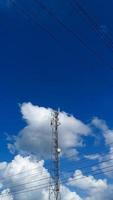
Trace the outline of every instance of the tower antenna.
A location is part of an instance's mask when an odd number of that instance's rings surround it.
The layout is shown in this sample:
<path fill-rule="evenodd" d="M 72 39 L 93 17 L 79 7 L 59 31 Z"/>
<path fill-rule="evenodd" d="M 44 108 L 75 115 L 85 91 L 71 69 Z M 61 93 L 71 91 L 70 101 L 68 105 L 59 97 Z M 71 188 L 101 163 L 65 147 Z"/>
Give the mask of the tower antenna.
<path fill-rule="evenodd" d="M 51 180 L 52 180 L 50 184 L 49 193 L 49 200 L 61 200 L 60 191 L 60 165 L 59 167 L 60 161 L 60 155 L 61 151 L 59 147 L 59 139 L 58 128 L 60 124 L 59 119 L 59 115 L 60 111 L 59 110 L 57 111 L 53 111 L 52 114 L 51 124 L 52 130 L 52 163 Z"/>

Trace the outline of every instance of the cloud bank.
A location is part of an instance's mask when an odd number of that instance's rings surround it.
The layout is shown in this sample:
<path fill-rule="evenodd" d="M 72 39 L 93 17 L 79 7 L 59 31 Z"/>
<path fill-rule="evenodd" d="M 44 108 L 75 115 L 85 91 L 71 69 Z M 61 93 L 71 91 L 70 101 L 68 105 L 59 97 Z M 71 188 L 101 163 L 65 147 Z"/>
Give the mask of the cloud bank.
<path fill-rule="evenodd" d="M 70 185 L 74 187 L 76 189 L 77 187 L 80 191 L 80 193 L 84 192 L 84 197 L 81 199 L 86 200 L 104 200 L 102 199 L 112 200 L 113 194 L 113 185 L 108 184 L 106 179 L 97 179 L 93 176 L 91 175 L 87 176 L 83 174 L 81 170 L 76 170 L 72 178 L 69 179 L 68 185 Z"/>
<path fill-rule="evenodd" d="M 0 180 L 1 190 L 0 199 L 5 200 L 18 200 L 22 199 L 27 200 L 38 200 L 36 199 L 44 200 L 48 200 L 48 196 L 49 192 L 48 187 L 49 185 L 50 175 L 47 169 L 45 169 L 44 165 L 44 161 L 42 160 L 38 162 L 34 159 L 35 158 L 30 156 L 28 157 L 23 157 L 19 155 L 17 155 L 12 162 L 8 163 L 6 162 L 0 163 Z M 76 192 L 71 192 L 70 189 L 65 186 L 62 185 L 62 191 L 61 196 L 62 194 L 62 200 L 82 200 Z"/>
<path fill-rule="evenodd" d="M 0 165 L 0 199 L 5 200 L 18 200 L 22 199 L 27 200 L 38 200 L 36 199 L 44 200 L 48 200 L 48 196 L 49 192 L 48 188 L 50 175 L 48 171 L 44 166 L 44 161 L 42 160 L 38 162 L 37 161 L 34 157 L 30 156 L 24 157 L 20 155 L 18 155 L 9 163 L 5 162 L 1 162 Z M 61 185 L 61 194 L 62 200 L 100 200 L 107 199 L 111 200 L 113 195 L 113 185 L 108 184 L 106 179 L 97 179 L 91 175 L 87 176 L 83 174 L 81 170 L 76 170 L 72 177 L 68 180 L 67 179 L 67 184 Z M 69 189 L 73 187 L 74 189 L 72 192 L 71 189 Z M 79 189 L 79 192 L 77 193 L 77 189 Z M 79 180 L 74 180 L 77 178 Z M 81 194 L 85 194 L 81 196 Z"/>
<path fill-rule="evenodd" d="M 51 122 L 51 114 L 53 110 L 50 108 L 48 108 L 36 106 L 30 103 L 23 103 L 21 106 L 21 110 L 22 116 L 25 121 L 27 125 L 23 128 L 15 138 L 14 144 L 9 144 L 9 147 L 11 151 L 17 150 L 19 153 L 24 154 L 32 154 L 36 155 L 39 159 L 42 158 L 48 158 L 50 154 L 51 149 L 52 133 L 50 124 Z M 88 125 L 85 124 L 81 121 L 77 119 L 73 116 L 69 116 L 68 114 L 64 112 L 60 112 L 59 117 L 60 122 L 61 124 L 59 127 L 59 145 L 62 150 L 63 155 L 67 155 L 68 153 L 77 154 L 76 147 L 81 146 L 82 146 L 83 138 L 81 137 L 86 136 L 91 132 L 89 131 L 91 131 Z"/>

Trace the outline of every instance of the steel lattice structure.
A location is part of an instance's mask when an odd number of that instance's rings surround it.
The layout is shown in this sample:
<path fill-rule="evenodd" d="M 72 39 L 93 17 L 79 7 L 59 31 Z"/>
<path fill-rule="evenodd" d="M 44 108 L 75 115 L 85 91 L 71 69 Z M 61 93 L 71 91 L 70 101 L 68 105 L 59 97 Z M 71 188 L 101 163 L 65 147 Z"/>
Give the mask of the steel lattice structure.
<path fill-rule="evenodd" d="M 58 139 L 58 128 L 60 124 L 59 119 L 59 111 L 53 111 L 52 114 L 51 124 L 52 130 L 52 162 L 51 177 L 51 181 L 49 191 L 49 200 L 61 200 L 60 191 L 60 175 L 59 171 L 60 173 L 59 163 L 60 163 L 59 161 L 60 151 Z"/>

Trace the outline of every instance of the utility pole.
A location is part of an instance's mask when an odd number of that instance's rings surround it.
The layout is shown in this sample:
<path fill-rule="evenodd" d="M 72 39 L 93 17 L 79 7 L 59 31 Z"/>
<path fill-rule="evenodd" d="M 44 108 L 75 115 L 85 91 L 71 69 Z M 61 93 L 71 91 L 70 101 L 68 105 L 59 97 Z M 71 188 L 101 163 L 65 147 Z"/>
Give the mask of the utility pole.
<path fill-rule="evenodd" d="M 60 151 L 59 145 L 59 141 L 58 143 L 59 137 L 58 132 L 58 128 L 60 124 L 59 119 L 59 111 L 53 111 L 52 114 L 51 124 L 52 130 L 52 156 L 51 154 L 52 162 L 51 177 L 51 181 L 49 191 L 49 200 L 61 200 L 60 191 L 60 168 L 59 163 L 60 165 L 60 158 L 59 160 L 61 149 Z"/>

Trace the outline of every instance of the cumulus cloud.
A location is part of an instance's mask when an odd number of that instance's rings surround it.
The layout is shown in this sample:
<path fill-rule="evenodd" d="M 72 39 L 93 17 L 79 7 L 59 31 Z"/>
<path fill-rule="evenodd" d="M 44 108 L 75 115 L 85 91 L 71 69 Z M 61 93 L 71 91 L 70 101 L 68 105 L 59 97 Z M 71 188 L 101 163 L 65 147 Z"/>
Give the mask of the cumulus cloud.
<path fill-rule="evenodd" d="M 13 197 L 10 192 L 10 189 L 5 189 L 7 190 L 3 190 L 0 195 L 0 199 L 3 200 L 13 200 Z"/>
<path fill-rule="evenodd" d="M 38 162 L 32 157 L 23 157 L 19 155 L 17 155 L 13 161 L 9 163 L 0 163 L 0 175 L 2 187 L 2 191 L 1 196 L 5 198 L 9 196 L 6 195 L 6 190 L 8 195 L 12 195 L 13 199 L 17 200 L 22 199 L 25 190 L 26 191 L 34 189 L 32 188 L 37 188 L 37 185 L 48 185 L 49 183 L 49 178 L 50 176 L 48 172 L 44 167 L 44 161 L 42 160 Z M 37 191 L 35 190 L 32 192 L 26 192 L 25 195 L 24 200 L 31 199 L 33 194 L 35 200 L 36 196 L 41 197 L 44 195 L 44 191 L 46 190 L 39 190 L 37 194 Z M 19 193 L 19 191 L 23 191 L 23 193 Z"/>
<path fill-rule="evenodd" d="M 89 196 L 83 199 L 86 200 L 104 200 L 102 199 L 112 200 L 113 198 L 113 185 L 108 185 L 107 189 L 100 191 L 102 192 L 97 192 L 96 194 L 96 192 L 93 194 L 92 194 Z"/>
<path fill-rule="evenodd" d="M 44 165 L 44 161 L 42 160 L 38 162 L 32 157 L 31 156 L 27 157 L 23 157 L 19 155 L 17 155 L 12 162 L 8 163 L 0 163 L 0 182 L 2 186 L 1 189 L 0 199 L 5 200 L 18 200 L 22 199 L 27 200 L 38 200 L 36 199 L 44 200 L 48 200 L 48 196 L 49 192 L 48 188 L 49 184 L 50 174 L 49 174 L 47 169 L 45 169 Z M 62 185 L 62 193 L 61 191 L 62 200 L 82 200 L 76 192 L 71 192 L 67 187 Z"/>
<path fill-rule="evenodd" d="M 111 177 L 113 174 L 113 130 L 108 127 L 105 121 L 100 119 L 96 117 L 96 119 L 95 117 L 92 121 L 92 124 L 97 128 L 102 131 L 102 135 L 103 135 L 105 140 L 105 144 L 107 144 L 108 148 L 104 150 L 107 150 L 103 153 L 102 157 L 101 154 L 99 160 L 102 161 L 99 165 L 99 167 L 102 171 L 103 172 L 108 176 Z"/>
<path fill-rule="evenodd" d="M 24 195 L 24 200 L 34 200 L 38 199 L 43 200 L 48 200 L 48 190 L 50 175 L 48 171 L 44 166 L 44 160 L 41 158 L 48 159 L 49 157 L 51 148 L 51 139 L 52 133 L 50 123 L 51 125 L 51 114 L 53 110 L 50 108 L 36 106 L 30 103 L 25 103 L 20 106 L 23 119 L 26 122 L 26 126 L 20 131 L 18 135 L 13 137 L 13 141 L 8 144 L 9 148 L 12 153 L 16 151 L 20 153 L 9 163 L 5 162 L 0 162 L 0 199 L 5 200 L 18 200 L 23 199 L 23 193 Z M 61 192 L 62 200 L 100 200 L 107 199 L 111 200 L 111 196 L 113 196 L 113 185 L 108 184 L 107 179 L 97 179 L 91 175 L 85 176 L 81 170 L 76 170 L 73 177 L 69 178 L 67 185 L 61 185 Z M 69 116 L 66 112 L 60 112 L 59 117 L 60 122 L 59 131 L 59 144 L 63 155 L 73 155 L 78 156 L 77 147 L 83 146 L 83 140 L 84 136 L 88 136 L 92 132 L 88 125 L 77 119 L 73 116 Z M 103 157 L 99 154 L 84 155 L 84 157 L 90 160 L 97 160 L 102 161 L 105 159 L 112 160 L 108 162 L 98 163 L 98 168 L 105 173 L 107 172 L 103 168 L 113 164 L 113 159 L 112 153 L 113 149 L 111 145 L 109 145 L 109 152 Z M 105 139 L 106 144 L 110 143 L 112 136 L 112 130 L 108 128 L 106 122 L 97 118 L 92 119 L 92 124 L 97 128 L 101 130 L 103 135 Z M 39 185 L 47 186 L 39 189 Z M 39 161 L 37 163 L 37 157 Z M 75 181 L 76 177 L 78 180 Z M 27 191 L 30 190 L 30 192 Z"/>
<path fill-rule="evenodd" d="M 103 173 L 104 171 L 104 174 L 108 176 L 110 178 L 112 178 L 113 174 L 113 147 L 110 147 L 110 149 L 108 153 L 103 156 L 105 157 L 101 157 L 100 160 L 102 161 L 99 166 L 102 171 Z"/>
<path fill-rule="evenodd" d="M 109 144 L 113 142 L 113 130 L 111 129 L 109 129 L 109 128 L 104 120 L 98 119 L 100 118 L 95 117 L 92 121 L 92 124 L 97 128 L 101 130 L 103 135 L 105 139 L 106 144 Z"/>
<path fill-rule="evenodd" d="M 92 160 L 100 160 L 101 156 L 100 154 L 89 154 L 91 155 L 87 155 L 83 156 L 87 159 Z"/>
<path fill-rule="evenodd" d="M 87 176 L 83 175 L 82 171 L 80 170 L 76 170 L 73 176 L 74 177 L 69 179 L 70 185 L 75 186 L 81 189 L 85 190 L 89 190 L 91 192 L 96 190 L 99 191 L 97 190 L 102 190 L 107 188 L 107 185 L 106 180 L 100 180 L 102 179 L 96 180 L 93 176 L 89 175 L 91 176 Z M 79 180 L 76 180 L 77 179 Z"/>
<path fill-rule="evenodd" d="M 24 154 L 34 154 L 38 156 L 40 158 L 45 157 L 47 158 L 49 154 L 50 156 L 51 144 L 51 140 L 52 136 L 50 124 L 51 119 L 51 115 L 52 109 L 43 107 L 36 106 L 30 103 L 23 103 L 21 106 L 21 110 L 22 116 L 25 121 L 27 124 L 19 133 L 15 138 L 14 144 L 9 144 L 9 147 L 11 151 L 17 150 L 19 153 Z M 75 148 L 79 146 L 82 146 L 82 136 L 87 136 L 90 132 L 91 131 L 88 125 L 85 124 L 81 121 L 77 119 L 73 116 L 69 116 L 68 114 L 64 112 L 60 112 L 59 117 L 59 118 L 61 124 L 59 127 L 59 144 L 62 150 L 62 153 L 66 155 L 70 152 L 75 154 L 77 156 L 77 152 Z"/>
<path fill-rule="evenodd" d="M 73 191 L 73 192 L 68 189 L 67 187 L 63 186 L 61 187 L 62 193 L 61 195 L 63 200 L 82 200 L 82 199 L 77 193 Z"/>
<path fill-rule="evenodd" d="M 68 184 L 76 188 L 78 188 L 81 190 L 79 191 L 84 191 L 84 195 L 83 199 L 86 200 L 98 200 L 109 199 L 109 200 L 111 199 L 110 194 L 111 196 L 111 189 L 113 186 L 108 184 L 106 180 L 105 179 L 101 180 L 103 179 L 97 179 L 95 178 L 91 175 L 88 176 L 84 175 L 83 175 L 82 171 L 78 170 L 76 170 L 72 178 L 70 178 Z M 113 195 L 113 192 L 112 193 Z"/>
<path fill-rule="evenodd" d="M 27 200 L 38 200 L 36 199 L 44 200 L 48 200 L 48 196 L 49 192 L 48 187 L 37 189 L 41 186 L 38 186 L 43 184 L 43 185 L 47 186 L 49 185 L 49 181 L 50 175 L 48 171 L 44 166 L 44 161 L 42 160 L 38 162 L 37 161 L 34 157 L 30 156 L 24 157 L 20 155 L 18 155 L 9 163 L 5 162 L 1 162 L 0 165 L 0 183 L 1 187 L 0 191 L 0 199 L 3 200 L 18 200 L 22 199 Z M 113 192 L 113 185 L 109 185 L 106 180 L 98 179 L 95 178 L 91 175 L 87 176 L 83 175 L 82 171 L 78 170 L 76 170 L 72 178 L 71 177 L 68 181 L 67 187 L 66 185 L 61 185 L 61 194 L 62 200 L 100 200 L 107 199 L 112 200 Z M 73 191 L 72 191 L 68 188 L 73 187 L 74 187 Z M 81 193 L 84 194 L 81 198 Z M 75 181 L 76 177 L 78 180 Z M 78 192 L 76 192 L 78 187 Z"/>

